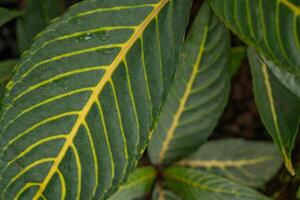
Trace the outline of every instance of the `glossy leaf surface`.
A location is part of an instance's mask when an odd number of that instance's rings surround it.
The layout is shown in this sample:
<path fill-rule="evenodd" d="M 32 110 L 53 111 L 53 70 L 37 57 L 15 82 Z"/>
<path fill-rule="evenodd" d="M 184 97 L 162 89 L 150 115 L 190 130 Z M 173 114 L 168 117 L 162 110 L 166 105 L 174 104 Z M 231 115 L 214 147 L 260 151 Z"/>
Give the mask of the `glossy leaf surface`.
<path fill-rule="evenodd" d="M 169 164 L 174 161 L 184 157 L 195 151 L 201 143 L 203 143 L 208 137 L 217 123 L 227 101 L 229 90 L 229 79 L 230 75 L 229 68 L 227 64 L 230 49 L 229 44 L 229 35 L 226 28 L 222 24 L 213 14 L 209 8 L 208 4 L 204 4 L 196 18 L 190 33 L 186 40 L 180 59 L 179 68 L 176 73 L 174 82 L 158 123 L 149 146 L 148 152 L 152 162 L 158 164 Z"/>
<path fill-rule="evenodd" d="M 248 53 L 248 57 L 250 61 L 252 75 L 253 79 L 254 93 L 255 99 L 262 121 L 268 132 L 272 137 L 280 152 L 284 160 L 286 166 L 290 173 L 294 175 L 295 174 L 291 160 L 291 154 L 294 147 L 295 139 L 297 135 L 300 118 L 300 99 L 278 81 L 278 79 L 272 74 L 267 65 L 254 49 L 250 49 Z"/>
<path fill-rule="evenodd" d="M 52 24 L 36 38 L 30 50 L 22 56 L 21 62 L 8 85 L 2 110 L 0 150 L 1 154 L 0 173 L 0 193 L 3 199 L 8 200 L 21 197 L 27 199 L 101 199 L 106 198 L 124 181 L 135 166 L 147 143 L 148 136 L 158 116 L 162 102 L 169 88 L 177 61 L 175 53 L 178 49 L 183 38 L 190 3 L 185 0 L 103 0 L 101 1 L 83 1 L 72 8 Z M 173 33 L 176 28 L 182 35 Z"/>
<path fill-rule="evenodd" d="M 234 32 L 239 36 L 249 45 L 253 46 L 268 59 L 274 62 L 275 64 L 283 69 L 287 70 L 300 76 L 300 36 L 299 32 L 300 14 L 300 2 L 297 0 L 211 0 L 211 4 L 215 12 L 227 25 Z"/>
<path fill-rule="evenodd" d="M 229 180 L 216 175 L 203 171 L 185 168 L 177 168 L 173 167 L 166 170 L 163 174 L 167 187 L 171 189 L 175 193 L 182 197 L 182 199 L 187 200 L 205 200 L 209 199 L 218 200 L 271 200 L 266 197 L 252 189 L 248 188 L 236 183 Z"/>
<path fill-rule="evenodd" d="M 278 154 L 277 150 L 273 144 L 267 142 L 251 141 L 240 139 L 235 139 L 225 139 L 209 142 L 200 147 L 198 151 L 189 157 L 178 162 L 176 165 L 181 166 L 199 169 L 206 169 L 212 173 L 220 175 L 246 186 L 255 187 L 262 187 L 277 173 L 282 164 L 280 157 Z"/>
<path fill-rule="evenodd" d="M 114 195 L 109 198 L 109 200 L 123 200 L 140 199 L 144 197 L 151 192 L 152 187 L 155 179 L 156 177 L 156 172 L 154 168 L 150 167 L 146 167 L 142 168 L 139 168 L 134 171 L 129 177 L 127 183 L 122 186 L 119 189 Z"/>
<path fill-rule="evenodd" d="M 300 76 L 297 76 L 284 70 L 283 70 L 275 65 L 271 62 L 269 61 L 265 61 L 275 77 L 287 88 L 293 93 L 300 98 Z"/>

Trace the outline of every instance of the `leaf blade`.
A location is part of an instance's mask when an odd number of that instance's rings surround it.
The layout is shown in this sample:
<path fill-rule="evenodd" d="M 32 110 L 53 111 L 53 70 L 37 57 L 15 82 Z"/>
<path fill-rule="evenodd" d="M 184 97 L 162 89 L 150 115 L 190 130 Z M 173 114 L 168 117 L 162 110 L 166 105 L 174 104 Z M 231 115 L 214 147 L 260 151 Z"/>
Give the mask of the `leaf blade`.
<path fill-rule="evenodd" d="M 0 27 L 4 25 L 6 23 L 17 17 L 21 15 L 21 13 L 17 11 L 14 11 L 10 10 L 0 7 Z"/>
<path fill-rule="evenodd" d="M 210 199 L 251 200 L 265 200 L 270 199 L 252 189 L 245 187 L 218 176 L 203 171 L 199 171 L 191 169 L 173 167 L 165 170 L 164 174 L 165 182 L 168 188 L 169 188 L 184 199 L 190 200 L 195 199 L 203 200 L 211 198 Z"/>
<path fill-rule="evenodd" d="M 198 151 L 187 158 L 175 163 L 176 166 L 189 167 L 197 169 L 205 169 L 215 174 L 222 176 L 249 187 L 262 187 L 274 176 L 281 166 L 281 160 L 278 155 L 277 150 L 273 144 L 267 142 L 249 141 L 241 139 L 236 139 L 232 138 L 230 139 L 225 139 L 209 142 L 200 147 Z"/>
<path fill-rule="evenodd" d="M 64 193 L 66 199 L 78 199 L 107 198 L 124 181 L 135 166 L 138 159 L 145 148 L 149 132 L 153 126 L 153 122 L 158 116 L 159 107 L 168 89 L 176 60 L 175 50 L 182 44 L 174 45 L 173 25 L 178 22 L 184 29 L 186 18 L 177 18 L 187 13 L 171 13 L 172 9 L 183 6 L 187 12 L 190 4 L 181 0 L 121 1 L 98 1 L 83 1 L 72 8 L 64 15 L 55 21 L 44 31 L 36 37 L 31 50 L 23 55 L 21 62 L 7 89 L 7 96 L 4 100 L 4 106 L 2 111 L 0 148 L 1 152 L 1 178 L 0 189 L 4 199 L 12 199 L 16 195 L 28 195 L 23 198 L 37 199 L 43 196 L 52 199 L 57 199 L 59 194 Z M 161 70 L 166 79 L 159 86 L 154 80 L 161 78 L 155 73 Z M 27 188 L 27 184 L 33 176 L 38 176 L 39 183 Z M 58 174 L 63 174 L 65 184 L 54 184 L 59 178 Z M 19 169 L 19 163 L 25 166 L 25 170 Z M 159 28 L 160 42 L 158 39 L 156 27 Z M 161 55 L 158 54 L 158 46 L 161 46 Z M 162 59 L 162 66 L 156 63 Z M 153 93 L 153 88 L 160 92 Z M 50 145 L 52 151 L 47 151 Z M 73 177 L 71 181 L 68 177 Z"/>
<path fill-rule="evenodd" d="M 196 150 L 201 143 L 204 142 L 211 133 L 227 101 L 229 90 L 229 71 L 227 67 L 227 63 L 229 48 L 229 36 L 227 31 L 211 12 L 208 5 L 204 4 L 200 12 L 197 16 L 190 34 L 187 39 L 182 53 L 180 62 L 170 94 L 162 111 L 162 115 L 154 132 L 148 149 L 148 153 L 153 163 L 160 164 L 168 164 L 189 154 Z M 183 143 L 182 137 L 186 139 Z M 212 109 L 214 114 L 207 116 L 212 113 Z M 192 130 L 187 133 L 186 130 Z M 210 58 L 214 55 L 214 59 Z"/>
<path fill-rule="evenodd" d="M 248 56 L 250 60 L 251 71 L 253 76 L 254 94 L 255 98 L 261 118 L 265 126 L 269 133 L 272 137 L 280 152 L 284 160 L 285 164 L 287 168 L 291 174 L 295 174 L 292 164 L 291 157 L 291 153 L 293 149 L 294 145 L 295 138 L 297 134 L 298 130 L 300 105 L 299 98 L 292 93 L 275 78 L 268 68 L 266 64 L 253 49 L 249 49 Z"/>

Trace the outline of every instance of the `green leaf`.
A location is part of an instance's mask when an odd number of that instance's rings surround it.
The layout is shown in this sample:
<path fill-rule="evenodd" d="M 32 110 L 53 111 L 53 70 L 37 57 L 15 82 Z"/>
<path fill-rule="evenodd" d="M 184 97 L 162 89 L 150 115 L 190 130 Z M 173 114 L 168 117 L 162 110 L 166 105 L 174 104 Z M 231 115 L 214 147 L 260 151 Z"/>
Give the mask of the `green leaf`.
<path fill-rule="evenodd" d="M 241 65 L 243 61 L 246 57 L 246 50 L 247 48 L 243 46 L 238 46 L 240 47 L 235 47 L 231 48 L 230 55 L 230 68 L 232 76 L 236 75 L 237 71 L 238 73 L 239 68 Z"/>
<path fill-rule="evenodd" d="M 254 91 L 255 100 L 263 123 L 277 146 L 284 160 L 286 167 L 293 176 L 295 173 L 291 160 L 291 154 L 293 149 L 296 136 L 298 132 L 298 127 L 300 119 L 300 99 L 278 81 L 268 68 L 267 65 L 255 51 L 254 49 L 249 49 L 248 55 L 250 62 L 253 79 Z"/>
<path fill-rule="evenodd" d="M 169 89 L 177 60 L 175 53 L 180 47 L 180 41 L 183 35 L 173 34 L 173 25 L 185 29 L 188 13 L 174 12 L 180 9 L 188 11 L 191 4 L 184 0 L 105 0 L 101 1 L 83 1 L 75 6 L 52 24 L 36 38 L 29 52 L 24 54 L 7 88 L 1 115 L 0 164 L 0 193 L 5 200 L 13 199 L 17 197 L 36 200 L 40 198 L 57 199 L 64 197 L 69 200 L 78 199 L 103 199 L 116 190 L 134 168 L 146 145 L 151 131 L 158 117 L 162 101 Z"/>
<path fill-rule="evenodd" d="M 3 61 L 0 61 L 0 94 L 1 98 L 4 92 L 5 87 L 10 78 L 11 74 L 11 73 L 13 69 L 16 65 L 18 61 L 16 60 L 7 60 Z"/>
<path fill-rule="evenodd" d="M 229 90 L 229 81 L 230 73 L 227 64 L 230 49 L 229 44 L 229 35 L 227 30 L 217 19 L 213 14 L 207 4 L 204 4 L 196 18 L 190 33 L 187 38 L 180 59 L 179 68 L 176 73 L 174 82 L 156 129 L 155 130 L 148 151 L 152 163 L 161 164 L 169 164 L 173 161 L 180 159 L 194 152 L 200 144 L 204 142 L 212 132 L 227 102 Z"/>
<path fill-rule="evenodd" d="M 111 200 L 130 200 L 134 199 L 141 198 L 150 193 L 155 179 L 156 177 L 156 172 L 154 168 L 152 167 L 146 167 L 142 168 L 139 168 L 130 175 L 126 184 L 120 187 L 118 191 L 112 196 L 108 199 Z"/>
<path fill-rule="evenodd" d="M 209 199 L 216 200 L 271 200 L 254 190 L 231 181 L 213 174 L 209 173 L 205 171 L 201 171 L 192 169 L 172 167 L 164 171 L 163 175 L 166 186 L 185 200 L 205 200 Z"/>
<path fill-rule="evenodd" d="M 176 195 L 172 192 L 163 188 L 160 184 L 157 184 L 155 187 L 155 188 L 152 195 L 152 200 L 183 200 L 178 196 Z"/>
<path fill-rule="evenodd" d="M 181 166 L 208 170 L 215 174 L 217 174 L 225 177 L 243 185 L 253 187 L 260 187 L 267 183 L 278 171 L 282 164 L 280 157 L 278 155 L 277 150 L 273 144 L 267 142 L 253 141 L 249 141 L 242 139 L 225 139 L 209 142 L 205 144 L 194 154 L 187 158 L 175 164 Z"/>
<path fill-rule="evenodd" d="M 28 49 L 31 45 L 32 39 L 41 31 L 47 26 L 52 19 L 62 14 L 62 8 L 60 0 L 28 0 L 26 3 L 26 9 L 25 13 L 22 17 L 17 20 L 17 37 L 20 53 Z"/>
<path fill-rule="evenodd" d="M 6 23 L 19 16 L 21 13 L 17 11 L 5 9 L 5 8 L 0 7 L 0 27 L 4 25 Z"/>
<path fill-rule="evenodd" d="M 254 47 L 268 59 L 274 62 L 275 64 L 283 69 L 287 70 L 300 76 L 300 36 L 299 32 L 300 12 L 300 3 L 296 0 L 211 0 L 211 5 L 216 13 L 227 25 L 235 33 L 249 45 Z"/>
<path fill-rule="evenodd" d="M 283 70 L 275 65 L 270 61 L 265 61 L 275 77 L 287 88 L 293 93 L 300 98 L 300 76 L 297 76 L 284 70 Z"/>
<path fill-rule="evenodd" d="M 297 192 L 297 199 L 300 199 L 300 185 Z"/>

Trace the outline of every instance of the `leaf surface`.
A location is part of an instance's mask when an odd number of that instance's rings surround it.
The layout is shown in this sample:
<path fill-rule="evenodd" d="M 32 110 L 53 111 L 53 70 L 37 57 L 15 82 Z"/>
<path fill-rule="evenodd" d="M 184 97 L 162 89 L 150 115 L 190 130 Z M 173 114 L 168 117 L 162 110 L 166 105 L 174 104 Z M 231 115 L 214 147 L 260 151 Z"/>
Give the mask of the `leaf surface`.
<path fill-rule="evenodd" d="M 287 88 L 293 93 L 300 98 L 300 76 L 297 76 L 284 70 L 283 70 L 275 65 L 270 61 L 266 61 L 266 60 L 264 61 L 268 64 L 267 65 L 275 77 Z"/>
<path fill-rule="evenodd" d="M 1 156 L 0 171 L 0 193 L 3 199 L 9 200 L 20 197 L 27 199 L 101 199 L 106 198 L 126 180 L 128 173 L 132 171 L 145 148 L 151 130 L 159 114 L 161 105 L 171 82 L 177 58 L 176 52 L 180 47 L 184 32 L 174 34 L 174 29 L 185 29 L 191 1 L 177 0 L 104 0 L 100 1 L 83 1 L 72 8 L 61 17 L 53 22 L 47 29 L 37 36 L 30 50 L 24 54 L 7 88 L 2 111 L 0 128 L 1 132 L 0 149 Z M 174 12 L 179 10 L 187 12 Z"/>
<path fill-rule="evenodd" d="M 109 198 L 109 200 L 128 200 L 142 198 L 144 197 L 151 192 L 152 187 L 155 179 L 156 177 L 156 172 L 154 168 L 152 167 L 146 167 L 142 168 L 139 168 L 134 171 L 129 177 L 127 183 L 122 186 L 119 189 L 114 195 Z"/>
<path fill-rule="evenodd" d="M 262 121 L 268 132 L 272 137 L 280 152 L 284 160 L 286 166 L 290 173 L 294 175 L 295 173 L 291 160 L 291 154 L 294 147 L 295 139 L 297 135 L 300 118 L 300 99 L 278 81 L 278 79 L 272 74 L 267 65 L 254 49 L 249 49 L 248 53 L 248 57 L 250 61 L 252 75 L 253 79 L 254 93 L 255 99 Z"/>
<path fill-rule="evenodd" d="M 277 150 L 273 144 L 267 142 L 253 141 L 249 141 L 241 139 L 235 139 L 225 139 L 209 142 L 200 147 L 198 151 L 189 157 L 178 162 L 174 165 L 200 169 L 206 169 L 212 173 L 220 175 L 246 186 L 255 187 L 262 187 L 277 173 L 282 164 L 280 157 L 278 154 Z"/>
<path fill-rule="evenodd" d="M 254 47 L 268 59 L 274 62 L 275 64 L 283 69 L 287 70 L 300 76 L 300 36 L 299 32 L 300 18 L 300 2 L 297 0 L 211 0 L 211 4 L 215 12 L 227 25 L 235 33 L 249 45 Z"/>
<path fill-rule="evenodd" d="M 166 186 L 181 197 L 186 200 L 205 200 L 209 199 L 218 200 L 271 200 L 266 197 L 252 189 L 246 187 L 216 175 L 208 173 L 209 172 L 185 168 L 172 167 L 166 170 L 163 174 Z"/>
<path fill-rule="evenodd" d="M 12 10 L 9 10 L 5 8 L 0 7 L 0 27 L 4 25 L 4 24 L 17 17 L 21 14 L 20 12 Z"/>
<path fill-rule="evenodd" d="M 217 19 L 210 10 L 208 4 L 204 4 L 196 18 L 193 26 L 184 46 L 180 59 L 179 68 L 176 73 L 174 82 L 159 121 L 149 145 L 148 152 L 152 163 L 161 164 L 169 164 L 173 161 L 177 160 L 188 155 L 196 150 L 200 144 L 204 142 L 208 137 L 217 123 L 227 101 L 229 90 L 229 81 L 230 73 L 227 64 L 230 49 L 229 44 L 229 35 L 227 29 Z"/>

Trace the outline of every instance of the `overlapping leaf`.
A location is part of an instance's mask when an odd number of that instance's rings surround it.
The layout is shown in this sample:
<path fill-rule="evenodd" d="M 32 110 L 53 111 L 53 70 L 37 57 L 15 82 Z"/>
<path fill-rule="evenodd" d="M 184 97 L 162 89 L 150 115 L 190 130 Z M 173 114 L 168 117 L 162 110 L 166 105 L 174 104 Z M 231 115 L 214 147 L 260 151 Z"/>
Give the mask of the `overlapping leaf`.
<path fill-rule="evenodd" d="M 56 17 L 62 14 L 62 8 L 60 0 L 28 0 L 26 3 L 26 8 L 25 13 L 22 17 L 17 20 L 17 38 L 20 52 L 22 52 L 30 47 L 33 38 L 48 25 L 51 20 Z"/>
<path fill-rule="evenodd" d="M 167 187 L 180 196 L 185 200 L 205 200 L 209 199 L 218 200 L 271 200 L 266 197 L 252 189 L 245 187 L 224 178 L 208 173 L 208 172 L 191 169 L 183 168 L 174 168 L 174 167 L 166 170 L 163 174 Z"/>
<path fill-rule="evenodd" d="M 229 90 L 229 79 L 230 73 L 227 65 L 229 50 L 229 35 L 225 27 L 217 19 L 213 14 L 207 4 L 204 4 L 196 18 L 191 31 L 185 43 L 180 62 L 170 94 L 163 109 L 161 118 L 151 140 L 148 152 L 153 163 L 162 164 L 168 164 L 173 161 L 181 158 L 193 152 L 198 148 L 199 144 L 203 143 L 211 133 L 218 121 L 218 119 L 226 103 Z"/>
<path fill-rule="evenodd" d="M 267 65 L 275 77 L 287 88 L 293 93 L 300 98 L 300 77 L 286 71 L 278 67 L 271 62 L 269 61 L 264 61 L 268 64 Z"/>
<path fill-rule="evenodd" d="M 155 179 L 156 177 L 156 172 L 154 168 L 150 167 L 145 167 L 143 168 L 139 168 L 130 175 L 125 185 L 121 186 L 117 192 L 112 196 L 108 199 L 111 200 L 128 200 L 142 198 L 144 197 L 151 192 L 152 187 Z"/>
<path fill-rule="evenodd" d="M 237 34 L 246 42 L 250 45 L 253 46 L 268 59 L 273 61 L 275 64 L 283 69 L 287 70 L 300 76 L 300 36 L 299 32 L 300 16 L 300 4 L 298 0 L 211 0 L 212 6 L 217 15 Z"/>
<path fill-rule="evenodd" d="M 0 97 L 2 97 L 6 85 L 9 80 L 13 69 L 16 65 L 17 64 L 17 60 L 5 60 L 0 62 Z"/>
<path fill-rule="evenodd" d="M 8 86 L 2 110 L 0 150 L 1 154 L 0 173 L 0 190 L 1 198 L 7 200 L 16 198 L 29 199 L 101 199 L 105 198 L 125 180 L 128 173 L 135 167 L 136 161 L 144 150 L 148 135 L 158 115 L 164 97 L 172 79 L 177 57 L 174 52 L 178 52 L 182 40 L 191 1 L 181 0 L 103 0 L 99 1 L 83 1 L 75 6 L 52 24 L 36 38 L 30 50 L 24 54 Z M 181 34 L 174 34 L 175 27 Z"/>
<path fill-rule="evenodd" d="M 185 159 L 177 163 L 175 165 L 200 169 L 205 169 L 211 171 L 212 173 L 221 175 L 238 183 L 240 183 L 246 186 L 255 187 L 260 187 L 267 183 L 276 173 L 278 171 L 282 164 L 280 157 L 278 154 L 277 150 L 273 144 L 266 142 L 252 141 L 248 141 L 241 139 L 221 139 L 223 140 L 212 141 L 207 143 L 201 147 L 199 149 L 196 153 Z"/>
<path fill-rule="evenodd" d="M 285 162 L 287 168 L 291 174 L 295 174 L 291 161 L 291 154 L 294 147 L 295 139 L 297 135 L 300 118 L 300 99 L 278 81 L 268 68 L 267 65 L 260 56 L 256 53 L 254 49 L 250 49 L 248 53 L 248 57 L 250 61 L 252 76 L 253 76 L 254 94 L 256 103 L 262 120 L 267 130 L 272 137 L 278 148 Z"/>
<path fill-rule="evenodd" d="M 0 27 L 11 20 L 19 16 L 21 13 L 17 11 L 5 9 L 5 8 L 0 7 Z"/>

